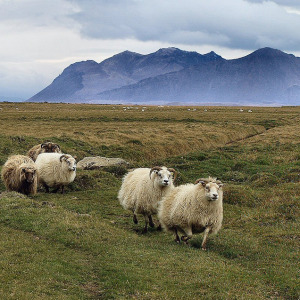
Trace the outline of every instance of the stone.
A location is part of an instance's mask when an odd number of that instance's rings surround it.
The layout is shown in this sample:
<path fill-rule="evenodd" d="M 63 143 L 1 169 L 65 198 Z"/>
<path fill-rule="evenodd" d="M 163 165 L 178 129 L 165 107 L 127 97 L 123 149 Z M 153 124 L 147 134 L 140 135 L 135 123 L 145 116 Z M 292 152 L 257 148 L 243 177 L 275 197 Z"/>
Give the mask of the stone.
<path fill-rule="evenodd" d="M 116 166 L 128 167 L 129 163 L 123 159 L 119 158 L 109 158 L 97 156 L 95 157 L 86 157 L 81 160 L 77 163 L 77 168 L 80 169 L 91 170 L 95 169 L 99 169 L 103 167 Z"/>

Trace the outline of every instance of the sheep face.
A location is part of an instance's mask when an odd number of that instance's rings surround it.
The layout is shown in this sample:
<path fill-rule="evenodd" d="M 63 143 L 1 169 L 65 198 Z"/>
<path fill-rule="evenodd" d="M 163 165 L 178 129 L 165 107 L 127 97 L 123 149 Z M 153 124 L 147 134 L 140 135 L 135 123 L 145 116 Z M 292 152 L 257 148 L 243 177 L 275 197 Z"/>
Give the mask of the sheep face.
<path fill-rule="evenodd" d="M 170 185 L 172 181 L 172 173 L 168 170 L 165 168 L 160 169 L 162 170 L 155 170 L 154 172 L 156 176 L 156 178 L 154 179 L 158 184 L 159 186 L 164 187 Z"/>
<path fill-rule="evenodd" d="M 76 171 L 76 162 L 75 158 L 71 157 L 73 156 L 66 155 L 62 155 L 60 158 L 60 160 L 62 163 L 67 165 L 67 169 L 70 171 Z"/>
<path fill-rule="evenodd" d="M 35 169 L 26 167 L 27 168 L 22 168 L 21 173 L 21 175 L 23 179 L 24 180 L 28 183 L 33 183 L 36 177 L 37 176 L 36 171 Z"/>
<path fill-rule="evenodd" d="M 198 179 L 195 183 L 195 184 L 199 184 L 198 183 L 203 187 L 205 192 L 205 196 L 208 201 L 216 201 L 219 199 L 220 193 L 221 192 L 222 192 L 223 183 L 220 181 L 219 180 L 215 181 L 208 181 L 200 179 Z"/>

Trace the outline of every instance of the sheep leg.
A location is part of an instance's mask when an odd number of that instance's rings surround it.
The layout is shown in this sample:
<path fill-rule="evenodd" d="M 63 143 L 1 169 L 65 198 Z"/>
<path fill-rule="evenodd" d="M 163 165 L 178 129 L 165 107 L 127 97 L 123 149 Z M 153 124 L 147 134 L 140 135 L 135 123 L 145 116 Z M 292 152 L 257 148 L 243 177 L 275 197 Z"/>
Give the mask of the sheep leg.
<path fill-rule="evenodd" d="M 160 221 L 157 227 L 157 230 L 160 231 L 162 230 L 162 225 L 161 227 Z"/>
<path fill-rule="evenodd" d="M 192 238 L 192 229 L 189 227 L 182 230 L 184 231 L 186 235 L 183 235 L 181 238 L 181 240 L 185 242 L 185 244 L 188 244 L 188 240 Z"/>
<path fill-rule="evenodd" d="M 175 237 L 175 241 L 176 243 L 180 243 L 180 240 L 177 229 L 176 227 L 174 230 Z"/>
<path fill-rule="evenodd" d="M 61 188 L 61 194 L 64 194 L 64 185 L 62 185 Z"/>
<path fill-rule="evenodd" d="M 204 234 L 202 244 L 201 246 L 202 250 L 206 250 L 206 248 L 207 238 L 210 231 L 210 227 L 207 227 L 204 232 Z"/>
<path fill-rule="evenodd" d="M 138 224 L 138 220 L 136 215 L 134 212 L 133 217 L 133 222 L 136 224 Z"/>
<path fill-rule="evenodd" d="M 143 234 L 148 232 L 149 217 L 146 215 L 144 215 L 145 221 L 145 226 L 142 232 Z"/>
<path fill-rule="evenodd" d="M 155 226 L 151 215 L 148 216 L 149 220 L 149 223 L 150 227 L 154 228 L 153 227 Z"/>

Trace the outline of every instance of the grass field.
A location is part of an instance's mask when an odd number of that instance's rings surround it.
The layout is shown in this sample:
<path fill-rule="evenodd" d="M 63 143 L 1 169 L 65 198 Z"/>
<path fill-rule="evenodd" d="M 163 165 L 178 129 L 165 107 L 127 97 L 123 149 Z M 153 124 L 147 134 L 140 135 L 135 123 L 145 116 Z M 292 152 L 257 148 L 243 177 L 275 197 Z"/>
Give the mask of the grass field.
<path fill-rule="evenodd" d="M 152 229 L 148 234 L 140 234 L 144 222 L 134 226 L 130 213 L 122 209 L 116 197 L 125 168 L 108 168 L 101 170 L 78 170 L 76 180 L 66 190 L 65 194 L 47 194 L 42 190 L 34 197 L 28 197 L 15 193 L 6 193 L 2 181 L 0 185 L 0 295 L 0 299 L 300 299 L 299 261 L 300 247 L 299 239 L 300 161 L 300 107 L 268 108 L 254 107 L 251 114 L 246 107 L 242 113 L 237 107 L 146 107 L 142 112 L 142 107 L 66 104 L 0 103 L 0 165 L 2 166 L 10 154 L 24 154 L 34 145 L 47 140 L 58 142 L 65 153 L 77 155 L 78 159 L 88 156 L 122 157 L 130 162 L 130 168 L 163 164 L 180 171 L 177 184 L 193 182 L 198 178 L 210 175 L 216 176 L 225 183 L 223 228 L 217 235 L 209 238 L 207 252 L 200 249 L 202 235 L 195 235 L 190 246 L 174 244 L 172 235 Z"/>

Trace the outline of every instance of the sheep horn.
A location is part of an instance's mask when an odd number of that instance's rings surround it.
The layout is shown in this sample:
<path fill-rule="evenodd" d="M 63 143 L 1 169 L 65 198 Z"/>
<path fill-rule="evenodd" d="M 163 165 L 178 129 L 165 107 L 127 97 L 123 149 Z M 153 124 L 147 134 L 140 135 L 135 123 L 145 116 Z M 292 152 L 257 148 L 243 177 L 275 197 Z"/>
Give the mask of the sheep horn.
<path fill-rule="evenodd" d="M 176 178 L 178 173 L 174 168 L 168 168 L 168 171 L 173 173 L 173 180 L 175 181 Z"/>
<path fill-rule="evenodd" d="M 195 181 L 195 185 L 199 183 L 200 183 L 204 186 L 207 182 L 207 179 L 201 178 L 200 178 Z"/>
<path fill-rule="evenodd" d="M 64 154 L 60 156 L 60 162 L 62 162 L 62 159 L 65 159 L 63 158 L 68 159 L 68 156 Z"/>
<path fill-rule="evenodd" d="M 151 168 L 149 175 L 151 179 L 151 175 L 153 171 L 158 171 L 162 170 L 162 168 L 158 166 L 154 166 L 156 167 Z"/>

